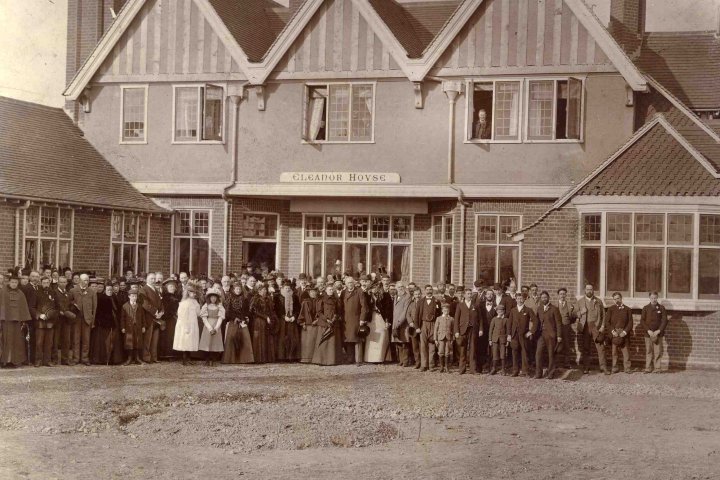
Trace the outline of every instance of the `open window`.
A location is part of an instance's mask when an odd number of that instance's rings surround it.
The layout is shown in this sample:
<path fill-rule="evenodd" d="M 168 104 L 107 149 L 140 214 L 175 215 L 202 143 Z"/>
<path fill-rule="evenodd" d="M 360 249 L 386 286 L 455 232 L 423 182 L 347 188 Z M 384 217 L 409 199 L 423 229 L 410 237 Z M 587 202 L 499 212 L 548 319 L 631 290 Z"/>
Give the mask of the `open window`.
<path fill-rule="evenodd" d="M 532 141 L 576 140 L 582 140 L 582 101 L 583 95 L 582 80 L 574 78 L 546 80 L 532 80 L 528 82 L 528 91 L 527 140 Z"/>
<path fill-rule="evenodd" d="M 302 137 L 304 141 L 313 143 L 326 142 L 373 142 L 374 102 L 374 85 L 357 83 L 333 83 L 322 85 L 313 85 L 306 88 L 304 108 L 304 121 Z"/>
<path fill-rule="evenodd" d="M 493 82 L 473 82 L 472 87 L 472 94 L 469 107 L 468 136 L 469 140 L 486 141 L 519 141 L 519 127 L 521 81 L 495 81 Z"/>
<path fill-rule="evenodd" d="M 207 83 L 202 85 L 182 86 L 174 86 L 174 121 L 173 138 L 174 142 L 179 143 L 222 142 L 224 138 L 224 87 Z"/>

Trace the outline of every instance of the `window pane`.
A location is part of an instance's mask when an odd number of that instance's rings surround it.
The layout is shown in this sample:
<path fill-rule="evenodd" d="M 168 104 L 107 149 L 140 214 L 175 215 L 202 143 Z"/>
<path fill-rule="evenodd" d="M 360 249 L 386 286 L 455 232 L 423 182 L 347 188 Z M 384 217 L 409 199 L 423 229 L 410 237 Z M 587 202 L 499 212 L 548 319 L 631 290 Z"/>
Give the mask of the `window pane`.
<path fill-rule="evenodd" d="M 610 293 L 618 291 L 624 294 L 629 293 L 630 287 L 629 281 L 630 269 L 630 248 L 607 248 L 606 291 Z"/>
<path fill-rule="evenodd" d="M 582 281 L 583 290 L 585 285 L 589 284 L 598 289 L 600 284 L 600 247 L 586 247 L 582 249 L 582 270 L 583 274 Z"/>
<path fill-rule="evenodd" d="M 567 123 L 568 90 L 568 84 L 567 80 L 559 80 L 557 83 L 557 92 L 555 106 L 556 115 L 555 122 L 555 139 L 566 139 Z"/>
<path fill-rule="evenodd" d="M 274 239 L 277 237 L 277 223 L 278 217 L 275 215 L 249 214 L 243 216 L 243 237 L 255 238 Z"/>
<path fill-rule="evenodd" d="M 519 270 L 519 247 L 499 247 L 499 277 L 497 281 L 504 282 L 512 278 L 517 279 Z"/>
<path fill-rule="evenodd" d="M 364 216 L 347 216 L 347 239 L 366 239 L 368 235 L 368 217 Z"/>
<path fill-rule="evenodd" d="M 41 209 L 40 228 L 40 236 L 56 236 L 57 232 L 57 218 L 58 212 L 56 208 L 51 208 L 47 207 Z"/>
<path fill-rule="evenodd" d="M 203 135 L 203 139 L 220 141 L 222 140 L 223 108 L 223 91 L 222 87 L 210 85 L 206 85 L 204 89 Z"/>
<path fill-rule="evenodd" d="M 662 292 L 663 253 L 663 250 L 658 248 L 635 248 L 635 296 L 648 293 L 654 291 Z"/>
<path fill-rule="evenodd" d="M 126 214 L 124 218 L 124 226 L 123 235 L 124 241 L 130 241 L 135 242 L 137 237 L 136 236 L 136 221 L 137 221 L 136 217 L 130 214 Z"/>
<path fill-rule="evenodd" d="M 692 291 L 691 288 L 692 284 L 691 280 L 692 264 L 692 250 L 688 249 L 682 249 L 670 248 L 668 251 L 668 292 L 669 296 L 677 296 L 680 294 L 690 295 Z"/>
<path fill-rule="evenodd" d="M 442 267 L 443 263 L 442 245 L 434 245 L 432 248 L 432 263 L 431 282 L 434 283 L 441 281 L 443 268 Z"/>
<path fill-rule="evenodd" d="M 668 243 L 673 244 L 693 244 L 693 215 L 668 214 Z"/>
<path fill-rule="evenodd" d="M 531 81 L 529 84 L 529 101 L 528 138 L 532 140 L 552 140 L 553 136 L 553 109 L 554 87 L 554 81 Z"/>
<path fill-rule="evenodd" d="M 664 225 L 664 214 L 635 214 L 635 239 L 636 243 L 663 243 Z"/>
<path fill-rule="evenodd" d="M 328 94 L 326 87 L 310 87 L 308 90 L 309 98 L 307 99 L 306 112 L 305 139 L 309 141 L 326 140 L 326 126 L 325 122 L 327 111 L 326 107 Z"/>
<path fill-rule="evenodd" d="M 410 233 L 411 217 L 393 217 L 393 240 L 410 240 Z"/>
<path fill-rule="evenodd" d="M 175 109 L 175 140 L 182 141 L 193 141 L 198 139 L 198 93 L 198 87 L 182 87 L 175 89 L 176 100 Z"/>
<path fill-rule="evenodd" d="M 627 213 L 607 213 L 607 243 L 613 243 L 630 242 L 631 236 L 631 214 Z"/>
<path fill-rule="evenodd" d="M 122 266 L 121 261 L 122 257 L 121 246 L 120 244 L 113 244 L 112 246 L 111 253 L 112 257 L 111 261 L 112 269 L 112 276 L 122 276 L 125 272 L 122 271 Z"/>
<path fill-rule="evenodd" d="M 476 265 L 477 272 L 476 276 L 478 280 L 483 280 L 487 286 L 495 282 L 496 274 L 496 247 L 488 246 L 477 246 Z"/>
<path fill-rule="evenodd" d="M 329 141 L 348 141 L 349 106 L 349 96 L 350 94 L 348 85 L 331 85 L 329 91 L 330 91 L 329 106 Z"/>
<path fill-rule="evenodd" d="M 445 283 L 449 283 L 453 280 L 451 279 L 452 265 L 452 245 L 445 245 L 442 247 L 443 251 L 443 265 L 442 276 L 440 280 Z"/>
<path fill-rule="evenodd" d="M 71 238 L 72 218 L 72 210 L 68 209 L 60 209 L 59 224 L 59 235 L 63 238 Z"/>
<path fill-rule="evenodd" d="M 715 299 L 720 298 L 720 250 L 714 249 L 700 249 L 699 254 L 699 298 L 704 299 Z"/>
<path fill-rule="evenodd" d="M 325 275 L 334 274 L 336 271 L 336 265 L 340 265 L 339 266 L 340 273 L 343 273 L 342 264 L 342 245 L 338 244 L 325 244 Z"/>
<path fill-rule="evenodd" d="M 346 244 L 345 260 L 346 270 L 353 273 L 368 273 L 367 262 L 367 253 L 366 244 Z M 362 262 L 362 266 L 358 265 Z"/>
<path fill-rule="evenodd" d="M 351 140 L 356 141 L 368 141 L 372 140 L 372 122 L 373 100 L 373 89 L 372 85 L 352 85 L 352 117 Z"/>
<path fill-rule="evenodd" d="M 187 211 L 181 211 L 176 213 L 175 222 L 175 235 L 191 235 L 191 212 Z"/>
<path fill-rule="evenodd" d="M 37 250 L 37 240 L 32 239 L 26 239 L 25 244 L 25 255 L 24 268 L 28 268 L 33 269 L 38 267 L 36 260 Z"/>
<path fill-rule="evenodd" d="M 137 222 L 138 220 L 138 242 L 142 243 L 146 243 L 148 239 L 148 223 L 149 225 L 148 217 L 138 217 Z"/>
<path fill-rule="evenodd" d="M 71 245 L 71 241 L 60 241 L 59 245 L 58 258 L 58 263 L 57 267 L 60 269 L 70 267 Z"/>
<path fill-rule="evenodd" d="M 123 141 L 145 141 L 145 88 L 126 88 L 122 90 L 123 94 L 123 130 L 122 137 Z"/>
<path fill-rule="evenodd" d="M 493 243 L 497 242 L 497 217 L 493 216 L 477 216 L 477 243 L 486 243 L 490 242 Z"/>
<path fill-rule="evenodd" d="M 380 274 L 387 273 L 388 264 L 389 256 L 388 246 L 384 245 L 371 245 L 371 253 L 370 272 L 374 272 Z"/>
<path fill-rule="evenodd" d="M 437 243 L 441 243 L 443 238 L 443 233 L 442 216 L 433 216 L 433 242 Z"/>
<path fill-rule="evenodd" d="M 707 245 L 720 245 L 720 215 L 700 215 L 700 244 Z"/>
<path fill-rule="evenodd" d="M 453 238 L 453 217 L 449 216 L 444 216 L 444 242 L 452 242 Z"/>
<path fill-rule="evenodd" d="M 518 125 L 520 93 L 520 82 L 497 82 L 495 85 L 495 111 L 494 126 L 495 130 L 494 135 L 494 140 L 513 140 L 518 139 Z"/>
<path fill-rule="evenodd" d="M 580 139 L 581 135 L 582 109 L 582 81 L 572 78 L 568 79 L 568 87 L 567 112 L 566 116 L 567 128 L 567 139 Z"/>
<path fill-rule="evenodd" d="M 123 255 L 122 259 L 123 263 L 123 272 L 126 272 L 127 270 L 131 270 L 137 274 L 141 273 L 136 268 L 135 256 L 136 252 L 136 245 L 127 245 L 127 244 L 122 247 Z"/>
<path fill-rule="evenodd" d="M 193 234 L 205 236 L 209 235 L 209 212 L 193 212 Z"/>
<path fill-rule="evenodd" d="M 491 139 L 492 133 L 493 103 L 493 83 L 474 83 L 473 97 L 472 126 L 471 138 L 476 139 Z"/>
<path fill-rule="evenodd" d="M 373 216 L 372 219 L 371 240 L 385 240 L 389 239 L 390 223 L 390 217 L 384 216 L 380 217 L 376 216 Z"/>
<path fill-rule="evenodd" d="M 180 238 L 175 240 L 174 247 L 174 263 L 176 272 L 183 272 L 190 273 L 190 238 Z"/>
<path fill-rule="evenodd" d="M 51 267 L 55 267 L 56 251 L 56 241 L 52 240 L 42 240 L 40 243 L 40 268 Z"/>
<path fill-rule="evenodd" d="M 191 272 L 195 275 L 208 275 L 209 246 L 207 239 L 196 238 L 192 240 L 192 263 Z"/>
<path fill-rule="evenodd" d="M 137 268 L 138 272 L 143 272 L 147 273 L 147 245 L 138 245 L 138 266 Z"/>
<path fill-rule="evenodd" d="M 305 244 L 305 259 L 304 272 L 312 277 L 316 277 L 321 275 L 322 261 L 322 244 Z"/>
<path fill-rule="evenodd" d="M 499 243 L 511 243 L 514 241 L 507 236 L 520 229 L 520 218 L 516 216 L 503 216 L 499 218 L 500 228 L 500 232 Z"/>
<path fill-rule="evenodd" d="M 25 231 L 26 235 L 34 236 L 38 235 L 39 209 L 38 207 L 32 207 L 26 210 L 25 219 Z"/>
<path fill-rule="evenodd" d="M 311 239 L 322 238 L 323 228 L 323 216 L 305 216 L 305 239 Z"/>
<path fill-rule="evenodd" d="M 342 239 L 343 235 L 344 217 L 342 216 L 326 216 L 326 238 L 333 239 Z"/>
<path fill-rule="evenodd" d="M 600 241 L 601 237 L 601 214 L 583 214 L 582 233 L 582 241 Z"/>
<path fill-rule="evenodd" d="M 391 276 L 391 280 L 395 282 L 397 281 L 410 282 L 410 277 L 411 260 L 410 251 L 410 245 L 393 245 L 392 250 L 392 265 L 390 274 Z"/>

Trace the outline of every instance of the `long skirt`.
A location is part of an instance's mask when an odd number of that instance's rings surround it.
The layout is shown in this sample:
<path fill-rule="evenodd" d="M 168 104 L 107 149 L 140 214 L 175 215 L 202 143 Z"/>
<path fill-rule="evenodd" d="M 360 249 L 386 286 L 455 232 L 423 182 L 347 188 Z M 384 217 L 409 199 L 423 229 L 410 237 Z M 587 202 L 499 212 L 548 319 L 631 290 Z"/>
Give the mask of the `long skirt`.
<path fill-rule="evenodd" d="M 112 329 L 109 327 L 99 326 L 99 325 L 91 330 L 90 349 L 90 361 L 92 364 L 105 365 L 109 364 L 113 346 L 111 335 Z"/>
<path fill-rule="evenodd" d="M 172 347 L 173 347 L 175 328 L 178 318 L 172 317 L 165 319 L 166 325 L 165 330 L 159 332 L 158 349 L 158 355 L 162 358 L 175 357 L 176 355 Z"/>
<path fill-rule="evenodd" d="M 6 321 L 2 323 L 2 332 L 0 340 L 0 364 L 4 365 L 11 364 L 18 366 L 24 364 L 27 360 L 27 346 L 24 335 L 21 328 L 21 322 Z"/>
<path fill-rule="evenodd" d="M 318 328 L 317 340 L 312 359 L 312 364 L 323 365 L 338 365 L 343 363 L 342 336 L 339 325 L 335 324 L 332 328 L 333 335 L 323 341 L 324 333 L 327 327 Z"/>
<path fill-rule="evenodd" d="M 114 329 L 113 334 L 111 335 L 113 343 L 111 358 L 111 364 L 118 365 L 124 363 L 126 359 L 126 352 L 124 348 L 124 336 L 118 329 Z"/>
<path fill-rule="evenodd" d="M 277 360 L 284 361 L 296 361 L 300 359 L 300 334 L 298 325 L 294 322 L 286 322 L 283 318 L 279 320 L 279 330 L 277 338 Z"/>
<path fill-rule="evenodd" d="M 256 317 L 253 322 L 252 349 L 255 363 L 266 363 L 270 361 L 268 349 L 268 341 L 269 337 L 268 330 L 268 325 L 265 318 L 260 317 Z"/>
<path fill-rule="evenodd" d="M 227 323 L 225 338 L 225 350 L 222 359 L 222 363 L 231 364 L 235 364 L 254 363 L 254 358 L 252 346 L 252 337 L 248 327 L 243 328 L 237 323 L 233 321 Z M 235 345 L 239 340 L 239 348 Z"/>
<path fill-rule="evenodd" d="M 370 363 L 381 363 L 391 360 L 391 355 L 389 347 L 391 334 L 390 329 L 386 328 L 386 322 L 378 312 L 374 312 L 369 326 L 370 330 L 365 343 L 364 361 Z"/>
<path fill-rule="evenodd" d="M 314 352 L 318 337 L 319 327 L 311 325 L 306 325 L 301 332 L 301 344 L 300 361 L 303 363 L 308 363 L 312 362 Z"/>

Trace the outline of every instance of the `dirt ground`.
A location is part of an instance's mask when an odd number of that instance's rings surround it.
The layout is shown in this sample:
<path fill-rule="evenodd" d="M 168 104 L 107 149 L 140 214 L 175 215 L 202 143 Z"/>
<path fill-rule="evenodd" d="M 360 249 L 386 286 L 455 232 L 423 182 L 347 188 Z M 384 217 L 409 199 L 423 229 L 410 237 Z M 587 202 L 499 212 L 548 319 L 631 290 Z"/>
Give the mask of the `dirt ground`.
<path fill-rule="evenodd" d="M 543 479 L 720 479 L 720 372 L 693 371 L 652 374 L 579 375 L 572 371 L 555 380 L 426 373 L 390 365 L 323 367 L 297 364 L 253 366 L 184 367 L 176 362 L 149 366 L 28 368 L 0 371 L 0 478 L 65 479 L 174 479 L 178 478 L 345 479 L 463 479 L 486 478 Z"/>

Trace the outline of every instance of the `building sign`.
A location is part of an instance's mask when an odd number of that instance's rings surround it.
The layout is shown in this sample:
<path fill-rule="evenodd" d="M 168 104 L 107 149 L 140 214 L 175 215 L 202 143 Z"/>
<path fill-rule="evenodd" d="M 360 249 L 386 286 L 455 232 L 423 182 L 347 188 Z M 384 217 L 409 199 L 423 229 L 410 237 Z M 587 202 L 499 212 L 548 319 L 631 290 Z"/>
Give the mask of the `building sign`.
<path fill-rule="evenodd" d="M 281 172 L 280 179 L 280 183 L 299 183 L 322 184 L 396 184 L 400 183 L 400 177 L 398 173 L 357 172 Z"/>

